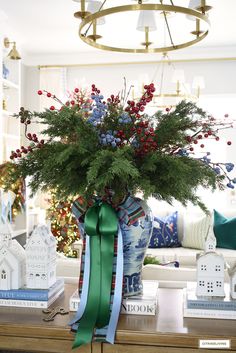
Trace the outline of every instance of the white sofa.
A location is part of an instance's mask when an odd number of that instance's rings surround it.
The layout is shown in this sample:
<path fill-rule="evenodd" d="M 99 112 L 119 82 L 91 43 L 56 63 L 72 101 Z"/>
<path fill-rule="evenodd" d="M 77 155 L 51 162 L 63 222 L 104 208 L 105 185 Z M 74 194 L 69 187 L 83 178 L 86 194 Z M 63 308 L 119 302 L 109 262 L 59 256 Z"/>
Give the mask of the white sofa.
<path fill-rule="evenodd" d="M 148 265 L 144 266 L 143 271 L 143 279 L 155 279 L 160 281 L 160 286 L 174 286 L 180 287 L 185 286 L 186 281 L 196 281 L 196 255 L 204 250 L 182 247 L 170 248 L 148 248 L 147 255 L 153 256 L 162 263 L 167 263 L 176 260 L 179 262 L 179 269 L 172 266 Z M 198 209 L 191 209 L 191 211 L 181 209 L 178 213 L 178 234 L 180 242 L 183 242 L 185 223 L 185 217 L 196 219 L 204 216 L 204 213 Z M 226 266 L 232 266 L 236 261 L 236 250 L 216 248 L 216 251 L 224 256 Z M 164 217 L 174 212 L 177 208 L 169 207 L 162 203 L 162 208 L 156 208 L 152 205 L 153 213 L 161 217 Z M 236 217 L 236 212 L 235 208 L 230 210 L 218 210 L 226 217 Z M 226 268 L 225 275 L 225 281 L 229 280 L 228 274 Z"/>
<path fill-rule="evenodd" d="M 144 266 L 143 271 L 143 279 L 155 280 L 159 280 L 161 286 L 169 286 L 180 287 L 185 286 L 186 281 L 196 281 L 196 254 L 202 250 L 180 247 L 177 248 L 160 248 L 154 249 L 148 248 L 147 255 L 155 256 L 155 257 L 162 262 L 167 262 L 175 260 L 179 260 L 180 267 L 177 268 L 169 266 L 149 265 Z M 58 255 L 57 262 L 57 276 L 62 276 L 65 278 L 65 282 L 72 283 L 77 283 L 79 278 L 80 268 L 80 259 L 75 259 L 67 258 L 62 255 Z M 198 210 L 194 212 L 183 211 L 183 209 L 179 212 L 178 223 L 178 233 L 182 242 L 184 231 L 184 217 L 197 217 L 204 214 Z M 217 248 L 217 253 L 222 253 L 227 264 L 231 265 L 236 262 L 236 250 L 224 249 Z M 152 205 L 153 213 L 162 217 L 168 215 L 177 209 L 169 206 L 164 208 L 162 204 L 161 209 L 158 205 L 158 213 Z M 232 217 L 236 216 L 236 210 L 218 210 L 227 217 Z M 228 280 L 227 270 L 224 275 L 227 282 Z"/>

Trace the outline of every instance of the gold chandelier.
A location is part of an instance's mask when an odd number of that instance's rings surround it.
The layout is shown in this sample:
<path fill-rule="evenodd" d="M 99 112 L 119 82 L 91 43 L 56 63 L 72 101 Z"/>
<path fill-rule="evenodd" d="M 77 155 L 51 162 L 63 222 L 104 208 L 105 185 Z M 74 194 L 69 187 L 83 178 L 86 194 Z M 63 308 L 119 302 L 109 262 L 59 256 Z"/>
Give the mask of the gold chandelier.
<path fill-rule="evenodd" d="M 144 85 L 148 82 L 153 82 L 156 87 L 156 92 L 154 93 L 152 102 L 148 105 L 151 107 L 162 109 L 174 107 L 182 100 L 197 102 L 200 97 L 201 92 L 205 87 L 204 77 L 199 75 L 193 77 L 192 86 L 190 83 L 186 82 L 184 69 L 180 67 L 176 67 L 169 57 L 167 53 L 163 53 L 161 61 L 157 63 L 156 69 L 151 80 L 147 73 L 141 73 L 137 80 L 132 83 L 132 100 L 138 101 L 144 92 Z"/>
<path fill-rule="evenodd" d="M 95 48 L 110 51 L 130 53 L 162 53 L 188 47 L 197 43 L 204 39 L 208 34 L 210 23 L 207 13 L 211 8 L 207 5 L 205 0 L 190 0 L 189 7 L 185 7 L 176 5 L 179 0 L 146 0 L 119 0 L 120 6 L 113 6 L 114 1 L 110 0 L 99 1 L 87 0 L 73 0 L 80 3 L 80 10 L 73 15 L 82 20 L 79 27 L 79 35 L 82 41 Z M 169 37 L 162 41 L 163 35 L 162 30 L 155 24 L 160 20 L 164 21 Z M 86 2 L 91 6 L 93 3 L 97 5 L 93 10 L 86 9 Z M 107 22 L 98 29 L 99 21 Z M 183 4 L 183 0 L 179 1 Z M 195 21 L 189 21 L 190 19 Z"/>

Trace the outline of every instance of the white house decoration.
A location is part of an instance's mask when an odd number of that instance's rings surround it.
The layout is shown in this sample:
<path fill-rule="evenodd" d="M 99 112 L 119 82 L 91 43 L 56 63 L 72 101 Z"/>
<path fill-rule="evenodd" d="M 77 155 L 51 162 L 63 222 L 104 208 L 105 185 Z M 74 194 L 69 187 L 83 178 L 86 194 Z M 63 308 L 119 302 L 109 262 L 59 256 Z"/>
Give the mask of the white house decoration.
<path fill-rule="evenodd" d="M 225 264 L 223 256 L 216 253 L 215 251 L 216 241 L 213 232 L 209 231 L 208 236 L 206 240 L 205 247 L 205 253 L 197 254 L 197 285 L 196 294 L 197 296 L 218 297 L 225 297 L 224 286 L 224 272 Z"/>
<path fill-rule="evenodd" d="M 49 229 L 46 225 L 40 225 L 34 230 L 27 243 L 26 248 L 26 284 L 27 288 L 47 289 L 53 285 L 56 281 L 56 240 Z"/>
<path fill-rule="evenodd" d="M 216 250 L 216 240 L 213 230 L 213 226 L 210 226 L 209 228 L 207 237 L 205 243 L 205 250 L 206 254 L 208 252 L 215 252 Z"/>
<path fill-rule="evenodd" d="M 232 299 L 236 299 L 236 262 L 233 267 L 228 270 L 230 281 L 230 294 Z"/>
<path fill-rule="evenodd" d="M 12 240 L 11 232 L 10 228 L 8 224 L 0 224 L 0 289 L 3 290 L 18 289 L 24 286 L 25 281 L 26 267 L 26 260 L 25 251 L 21 245 L 15 240 Z"/>

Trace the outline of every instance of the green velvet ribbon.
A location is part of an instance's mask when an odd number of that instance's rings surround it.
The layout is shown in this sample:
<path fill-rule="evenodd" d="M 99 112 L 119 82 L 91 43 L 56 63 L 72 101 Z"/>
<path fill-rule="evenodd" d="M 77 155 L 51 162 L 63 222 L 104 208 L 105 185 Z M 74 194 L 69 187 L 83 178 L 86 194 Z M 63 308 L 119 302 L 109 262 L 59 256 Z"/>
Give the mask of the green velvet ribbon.
<path fill-rule="evenodd" d="M 90 343 L 92 340 L 94 328 L 101 328 L 105 326 L 109 323 L 110 315 L 110 300 L 112 280 L 114 249 L 114 236 L 116 235 L 118 227 L 118 219 L 115 211 L 109 204 L 101 202 L 94 205 L 88 209 L 85 215 L 85 233 L 90 236 L 90 273 L 88 295 L 85 311 L 79 323 L 79 327 L 74 341 L 73 348 L 79 347 L 83 344 Z"/>

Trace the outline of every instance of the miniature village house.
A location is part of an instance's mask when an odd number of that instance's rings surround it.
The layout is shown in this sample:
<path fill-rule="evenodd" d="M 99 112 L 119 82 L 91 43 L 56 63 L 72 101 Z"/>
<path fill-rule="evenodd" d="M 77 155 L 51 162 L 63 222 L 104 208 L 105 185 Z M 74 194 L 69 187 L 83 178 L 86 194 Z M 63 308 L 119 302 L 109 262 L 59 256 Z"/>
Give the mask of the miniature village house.
<path fill-rule="evenodd" d="M 56 240 L 53 236 L 48 227 L 44 225 L 40 225 L 34 230 L 27 243 L 26 248 L 26 254 L 27 258 L 26 263 L 26 282 L 27 288 L 36 288 L 47 289 L 53 285 L 56 281 Z"/>
<path fill-rule="evenodd" d="M 228 270 L 230 281 L 230 294 L 232 299 L 236 299 L 236 262 L 233 267 Z"/>
<path fill-rule="evenodd" d="M 225 297 L 224 286 L 224 274 L 225 264 L 223 256 L 216 253 L 215 251 L 216 245 L 216 240 L 213 231 L 212 226 L 209 230 L 207 238 L 205 244 L 205 252 L 203 253 L 197 254 L 197 285 L 196 294 L 197 296 L 218 297 Z"/>
<path fill-rule="evenodd" d="M 23 248 L 16 240 L 12 240 L 11 230 L 8 224 L 0 224 L 0 290 L 5 290 L 18 289 L 24 286 L 25 281 L 26 263 L 25 251 Z"/>

